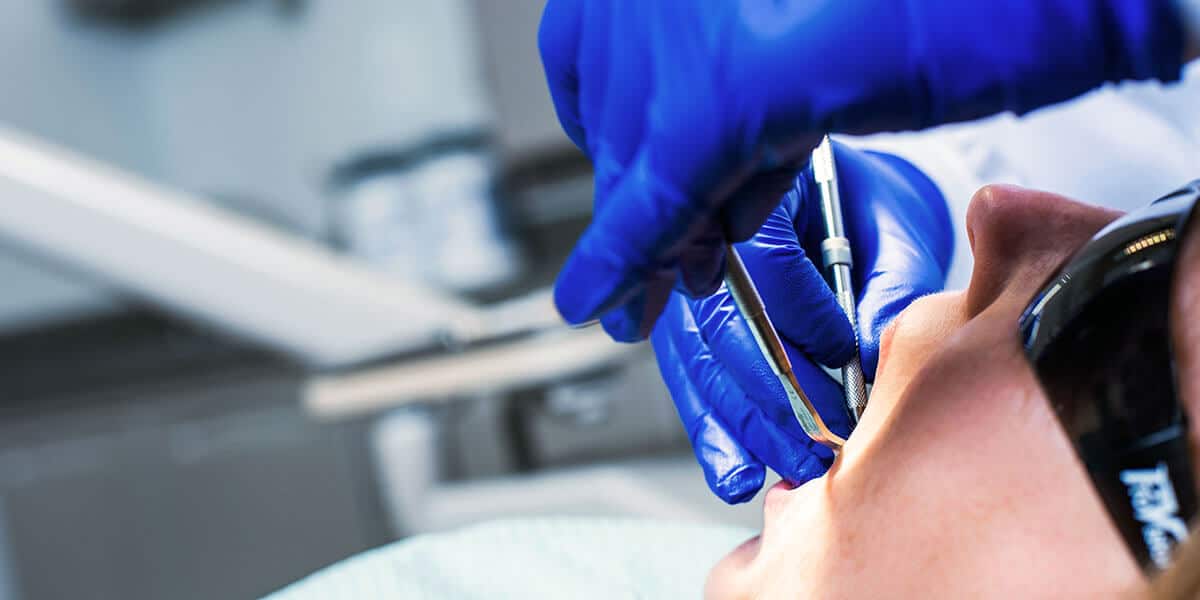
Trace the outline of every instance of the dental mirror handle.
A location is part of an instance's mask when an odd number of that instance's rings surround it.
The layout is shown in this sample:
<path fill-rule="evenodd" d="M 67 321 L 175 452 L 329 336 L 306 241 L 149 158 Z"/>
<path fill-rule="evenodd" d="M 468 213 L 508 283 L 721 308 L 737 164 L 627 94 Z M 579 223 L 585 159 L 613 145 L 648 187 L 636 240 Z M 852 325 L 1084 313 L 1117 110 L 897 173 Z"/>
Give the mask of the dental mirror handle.
<path fill-rule="evenodd" d="M 840 450 L 846 440 L 830 430 L 797 381 L 782 342 L 767 313 L 763 302 L 745 266 L 733 245 L 726 245 L 726 286 L 753 336 L 756 344 L 784 389 L 795 416 L 808 437 L 836 451 Z"/>

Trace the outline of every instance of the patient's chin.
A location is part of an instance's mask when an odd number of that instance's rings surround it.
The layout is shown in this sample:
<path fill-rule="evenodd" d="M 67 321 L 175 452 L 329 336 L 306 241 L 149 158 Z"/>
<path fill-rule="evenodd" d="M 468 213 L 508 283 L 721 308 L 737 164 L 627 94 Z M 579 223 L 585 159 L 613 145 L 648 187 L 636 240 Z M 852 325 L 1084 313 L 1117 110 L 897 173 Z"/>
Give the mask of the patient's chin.
<path fill-rule="evenodd" d="M 720 560 L 710 571 L 705 584 L 705 600 L 726 600 L 749 597 L 749 591 L 746 587 L 747 575 L 753 562 L 761 549 L 761 535 L 757 535 L 742 543 Z"/>
<path fill-rule="evenodd" d="M 765 567 L 764 559 L 769 555 L 778 556 L 782 541 L 789 540 L 788 531 L 795 531 L 795 522 L 789 523 L 789 514 L 807 507 L 811 508 L 828 487 L 830 474 L 799 485 L 781 481 L 767 490 L 763 505 L 763 533 L 745 541 L 722 558 L 710 571 L 705 588 L 705 597 L 711 600 L 753 597 Z M 773 544 L 774 550 L 763 551 L 765 538 L 770 538 L 768 545 Z"/>

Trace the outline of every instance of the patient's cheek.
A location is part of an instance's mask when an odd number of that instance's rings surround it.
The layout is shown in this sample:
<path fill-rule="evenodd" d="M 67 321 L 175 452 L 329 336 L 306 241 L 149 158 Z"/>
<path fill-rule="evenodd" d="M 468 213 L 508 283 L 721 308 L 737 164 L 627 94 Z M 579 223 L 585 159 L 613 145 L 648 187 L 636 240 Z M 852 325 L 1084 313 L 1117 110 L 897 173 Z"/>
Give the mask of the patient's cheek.
<path fill-rule="evenodd" d="M 889 325 L 881 342 L 880 362 L 876 375 L 872 400 L 900 396 L 904 387 L 944 342 L 946 338 L 966 321 L 963 305 L 963 291 L 942 293 L 923 297 L 914 302 Z"/>

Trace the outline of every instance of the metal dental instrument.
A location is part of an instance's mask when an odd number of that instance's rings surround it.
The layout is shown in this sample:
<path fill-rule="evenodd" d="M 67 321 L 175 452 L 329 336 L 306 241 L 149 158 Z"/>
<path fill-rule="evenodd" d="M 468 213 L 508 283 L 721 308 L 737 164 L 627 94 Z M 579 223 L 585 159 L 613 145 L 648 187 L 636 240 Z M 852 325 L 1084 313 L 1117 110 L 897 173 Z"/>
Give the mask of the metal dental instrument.
<path fill-rule="evenodd" d="M 853 263 L 850 245 L 845 233 L 836 170 L 830 138 L 827 134 L 812 155 L 813 174 L 819 189 L 822 213 L 826 234 L 821 246 L 823 262 L 838 302 L 849 320 L 855 336 L 856 346 L 855 352 L 850 362 L 842 368 L 843 386 L 847 406 L 855 422 L 860 418 L 868 400 L 857 342 L 859 331 L 851 273 Z"/>
<path fill-rule="evenodd" d="M 838 452 L 846 441 L 829 429 L 797 381 L 782 342 L 767 313 L 763 302 L 751 278 L 735 248 L 731 245 L 726 245 L 726 285 L 749 328 L 760 350 L 783 387 L 796 417 L 805 433 L 814 441 L 822 444 Z"/>

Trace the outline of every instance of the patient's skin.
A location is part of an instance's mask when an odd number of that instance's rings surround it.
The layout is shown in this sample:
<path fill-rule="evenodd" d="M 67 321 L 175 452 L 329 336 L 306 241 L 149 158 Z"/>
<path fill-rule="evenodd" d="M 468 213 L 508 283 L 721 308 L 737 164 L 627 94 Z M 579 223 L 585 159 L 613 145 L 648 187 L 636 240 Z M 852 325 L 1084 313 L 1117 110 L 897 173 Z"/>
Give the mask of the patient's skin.
<path fill-rule="evenodd" d="M 1016 330 L 1017 318 L 1035 292 L 1068 255 L 1119 213 L 1074 202 L 1052 194 L 992 185 L 976 193 L 966 218 L 975 264 L 968 290 L 922 298 L 901 314 L 883 337 L 879 369 L 869 408 L 829 474 L 793 490 L 775 487 L 765 501 L 763 534 L 736 549 L 712 570 L 706 588 L 707 598 L 1094 598 L 1143 594 L 1145 585 L 1053 414 L 1020 350 Z M 1200 399 L 1200 319 L 1174 319 L 1183 398 Z M 1199 232 L 1188 235 L 1182 257 L 1183 279 L 1175 289 L 1172 311 L 1200 315 Z M 1190 405 L 1192 423 L 1200 421 Z"/>

